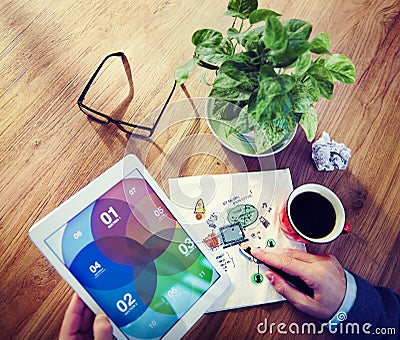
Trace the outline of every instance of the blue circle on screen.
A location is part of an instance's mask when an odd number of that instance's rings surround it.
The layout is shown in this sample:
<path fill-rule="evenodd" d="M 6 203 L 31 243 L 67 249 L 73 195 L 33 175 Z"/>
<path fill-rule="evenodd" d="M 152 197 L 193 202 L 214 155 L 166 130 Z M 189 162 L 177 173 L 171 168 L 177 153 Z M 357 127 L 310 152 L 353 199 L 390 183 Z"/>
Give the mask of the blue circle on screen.
<path fill-rule="evenodd" d="M 89 294 L 96 300 L 104 311 L 118 327 L 122 327 L 131 323 L 140 317 L 148 308 L 141 300 L 136 291 L 133 283 L 131 283 L 116 289 L 104 291 L 105 290 L 88 289 Z"/>
<path fill-rule="evenodd" d="M 73 274 L 83 286 L 101 290 L 107 290 L 121 287 L 132 281 L 133 275 L 133 267 L 115 263 L 105 256 L 98 248 L 95 242 L 92 242 L 82 249 L 74 259 L 69 268 Z"/>

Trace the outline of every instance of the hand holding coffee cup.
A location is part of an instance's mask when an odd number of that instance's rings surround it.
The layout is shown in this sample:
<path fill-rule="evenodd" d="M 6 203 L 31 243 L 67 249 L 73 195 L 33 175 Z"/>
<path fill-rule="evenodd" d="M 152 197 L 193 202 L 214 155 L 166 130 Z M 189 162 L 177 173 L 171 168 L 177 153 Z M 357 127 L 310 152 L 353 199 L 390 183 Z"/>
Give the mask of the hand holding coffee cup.
<path fill-rule="evenodd" d="M 280 213 L 280 219 L 281 229 L 287 237 L 305 243 L 328 243 L 334 241 L 341 233 L 350 233 L 350 226 L 345 220 L 345 213 L 344 208 L 339 198 L 329 189 L 319 184 L 309 183 L 297 187 L 289 196 Z"/>

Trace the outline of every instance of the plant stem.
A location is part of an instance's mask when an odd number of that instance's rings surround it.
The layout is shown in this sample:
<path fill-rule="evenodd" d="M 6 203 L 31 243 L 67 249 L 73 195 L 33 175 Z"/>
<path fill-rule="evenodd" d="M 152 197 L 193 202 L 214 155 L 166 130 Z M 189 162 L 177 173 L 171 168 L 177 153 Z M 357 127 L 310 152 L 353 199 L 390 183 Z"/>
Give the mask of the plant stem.
<path fill-rule="evenodd" d="M 239 30 L 240 34 L 241 33 L 243 26 L 244 21 L 242 18 Z"/>
<path fill-rule="evenodd" d="M 234 28 L 236 23 L 237 17 L 235 17 L 233 23 L 231 27 Z"/>
<path fill-rule="evenodd" d="M 304 83 L 305 82 L 309 79 L 309 76 L 307 75 L 305 75 L 301 78 L 300 82 Z"/>

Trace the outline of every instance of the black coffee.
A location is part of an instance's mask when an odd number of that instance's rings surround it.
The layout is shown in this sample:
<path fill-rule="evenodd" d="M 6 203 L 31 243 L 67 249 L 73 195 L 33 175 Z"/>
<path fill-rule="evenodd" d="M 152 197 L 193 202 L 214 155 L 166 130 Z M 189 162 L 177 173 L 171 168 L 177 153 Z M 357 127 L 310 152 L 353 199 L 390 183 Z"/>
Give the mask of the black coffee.
<path fill-rule="evenodd" d="M 316 239 L 322 238 L 330 234 L 334 228 L 336 221 L 336 216 L 334 208 L 330 201 L 318 193 L 312 192 L 305 192 L 300 194 L 293 199 L 289 209 L 292 220 L 297 229 L 305 236 Z"/>

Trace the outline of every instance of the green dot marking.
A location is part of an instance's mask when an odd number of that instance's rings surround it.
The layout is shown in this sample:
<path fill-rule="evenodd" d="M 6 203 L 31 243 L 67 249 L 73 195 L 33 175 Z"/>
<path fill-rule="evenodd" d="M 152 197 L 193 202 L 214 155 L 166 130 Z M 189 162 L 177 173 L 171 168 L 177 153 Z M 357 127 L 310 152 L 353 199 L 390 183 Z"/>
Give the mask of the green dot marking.
<path fill-rule="evenodd" d="M 267 248 L 271 248 L 275 247 L 276 243 L 277 242 L 273 239 L 268 239 L 266 242 L 266 246 Z"/>
<path fill-rule="evenodd" d="M 259 273 L 255 273 L 251 276 L 251 280 L 254 285 L 259 285 L 263 282 L 264 278 L 265 277 L 261 274 Z"/>

